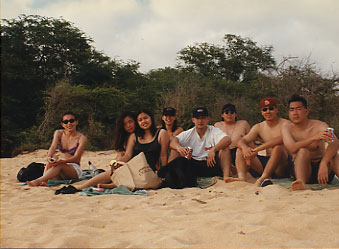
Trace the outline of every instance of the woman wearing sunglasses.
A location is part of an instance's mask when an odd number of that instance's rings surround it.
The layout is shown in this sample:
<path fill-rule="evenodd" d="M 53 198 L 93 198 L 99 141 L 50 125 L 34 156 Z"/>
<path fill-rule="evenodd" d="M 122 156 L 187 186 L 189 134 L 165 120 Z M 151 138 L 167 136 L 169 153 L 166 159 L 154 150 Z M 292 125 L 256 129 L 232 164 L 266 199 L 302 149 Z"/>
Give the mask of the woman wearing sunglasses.
<path fill-rule="evenodd" d="M 31 186 L 47 186 L 46 182 L 50 179 L 79 179 L 82 174 L 82 170 L 80 166 L 80 160 L 85 148 L 87 142 L 87 138 L 76 130 L 78 123 L 74 113 L 68 112 L 62 116 L 61 125 L 64 129 L 55 130 L 53 140 L 47 154 L 47 164 L 43 176 L 32 181 L 28 181 L 27 184 Z M 56 156 L 56 151 L 57 147 L 59 150 L 59 157 Z"/>

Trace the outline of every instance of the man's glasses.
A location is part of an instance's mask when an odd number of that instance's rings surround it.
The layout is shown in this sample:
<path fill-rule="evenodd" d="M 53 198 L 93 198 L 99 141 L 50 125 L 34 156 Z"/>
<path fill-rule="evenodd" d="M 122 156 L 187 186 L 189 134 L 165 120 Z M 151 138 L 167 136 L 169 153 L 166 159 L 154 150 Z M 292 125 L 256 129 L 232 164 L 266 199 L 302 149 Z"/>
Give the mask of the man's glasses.
<path fill-rule="evenodd" d="M 64 124 L 73 123 L 77 120 L 75 119 L 71 119 L 69 120 L 62 120 L 63 125 Z"/>
<path fill-rule="evenodd" d="M 228 113 L 233 114 L 235 113 L 235 112 L 231 110 L 227 110 L 223 112 L 226 114 L 230 114 Z"/>
<path fill-rule="evenodd" d="M 266 107 L 261 109 L 263 110 L 261 111 L 265 112 L 269 110 L 271 111 L 274 110 L 275 107 L 270 107 L 266 108 Z"/>

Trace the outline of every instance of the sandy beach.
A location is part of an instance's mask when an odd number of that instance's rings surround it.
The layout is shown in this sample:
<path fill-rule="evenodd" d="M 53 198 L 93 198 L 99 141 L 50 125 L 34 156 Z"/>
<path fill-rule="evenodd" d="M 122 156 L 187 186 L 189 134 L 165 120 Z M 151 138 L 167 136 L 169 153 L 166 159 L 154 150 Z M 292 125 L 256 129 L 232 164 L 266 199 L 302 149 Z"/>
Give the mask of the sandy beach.
<path fill-rule="evenodd" d="M 241 182 L 225 183 L 220 180 L 214 185 L 205 189 L 191 188 L 176 190 L 167 188 L 156 190 L 148 190 L 146 196 L 136 195 L 116 195 L 82 196 L 78 194 L 70 195 L 54 195 L 55 190 L 61 187 L 34 187 L 24 186 L 16 180 L 16 175 L 20 168 L 32 162 L 44 162 L 47 150 L 39 150 L 34 152 L 23 154 L 13 158 L 1 158 L 1 248 L 173 248 L 246 248 L 250 247 L 271 248 L 339 248 L 339 188 L 335 187 L 316 191 L 310 190 L 293 192 L 289 189 L 278 185 L 271 185 L 264 188 L 259 188 L 250 183 Z M 100 152 L 85 152 L 82 161 L 82 166 L 85 170 L 89 159 L 99 168 L 108 169 L 107 165 L 115 151 L 102 151 Z"/>

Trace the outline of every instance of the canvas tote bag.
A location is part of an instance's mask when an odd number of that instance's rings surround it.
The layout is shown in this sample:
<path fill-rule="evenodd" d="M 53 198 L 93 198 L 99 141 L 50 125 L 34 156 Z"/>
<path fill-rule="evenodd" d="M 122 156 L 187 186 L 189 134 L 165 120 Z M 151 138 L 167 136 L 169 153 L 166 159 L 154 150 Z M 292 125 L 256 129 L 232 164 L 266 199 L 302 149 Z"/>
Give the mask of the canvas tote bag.
<path fill-rule="evenodd" d="M 124 165 L 116 169 L 111 177 L 112 183 L 117 186 L 123 185 L 132 191 L 135 189 L 154 189 L 158 188 L 161 184 L 161 180 L 148 164 L 143 151 L 126 163 L 122 163 Z"/>

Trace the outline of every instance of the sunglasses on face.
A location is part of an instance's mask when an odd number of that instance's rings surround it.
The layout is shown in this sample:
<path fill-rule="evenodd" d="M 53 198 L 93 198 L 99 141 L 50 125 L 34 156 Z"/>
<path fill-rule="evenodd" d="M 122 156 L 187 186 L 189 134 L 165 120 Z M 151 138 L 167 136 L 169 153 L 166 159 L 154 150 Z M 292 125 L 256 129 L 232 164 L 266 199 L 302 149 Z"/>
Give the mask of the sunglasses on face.
<path fill-rule="evenodd" d="M 63 125 L 64 124 L 73 123 L 77 120 L 75 119 L 70 119 L 68 120 L 62 120 Z"/>
<path fill-rule="evenodd" d="M 275 107 L 270 107 L 266 108 L 266 107 L 261 109 L 263 110 L 261 111 L 265 112 L 269 110 L 271 111 L 274 110 Z"/>
<path fill-rule="evenodd" d="M 227 110 L 223 112 L 226 114 L 230 114 L 228 113 L 233 114 L 235 113 L 235 112 L 231 110 Z"/>

